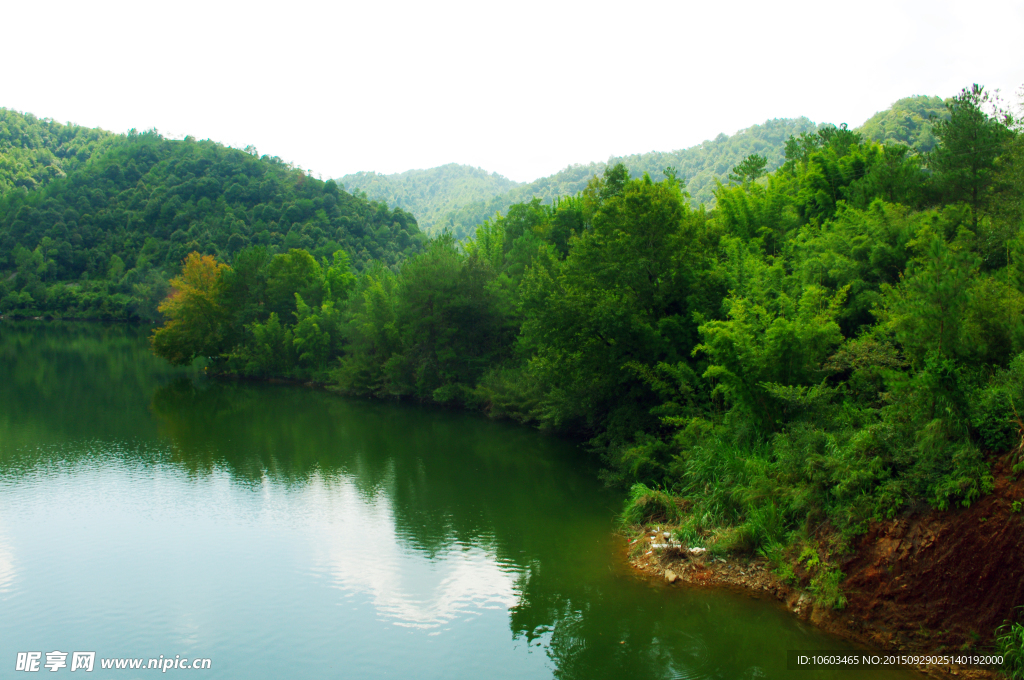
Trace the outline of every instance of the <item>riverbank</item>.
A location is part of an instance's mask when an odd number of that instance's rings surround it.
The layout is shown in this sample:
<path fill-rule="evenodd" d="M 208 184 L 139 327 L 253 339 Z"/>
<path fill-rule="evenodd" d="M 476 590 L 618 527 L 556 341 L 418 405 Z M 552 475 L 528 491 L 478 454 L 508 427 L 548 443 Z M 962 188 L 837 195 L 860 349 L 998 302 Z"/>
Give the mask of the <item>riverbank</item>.
<path fill-rule="evenodd" d="M 797 617 L 827 632 L 876 649 L 897 652 L 933 654 L 990 654 L 995 628 L 1013 616 L 1013 603 L 1024 600 L 1024 519 L 1024 483 L 1013 472 L 1009 455 L 993 464 L 994 491 L 967 508 L 948 511 L 927 510 L 919 506 L 894 519 L 872 522 L 851 551 L 835 561 L 845 578 L 839 585 L 846 602 L 842 610 L 818 604 L 810 586 L 810 574 L 798 560 L 793 563 L 790 579 L 781 579 L 772 563 L 759 557 L 717 556 L 672 542 L 673 526 L 653 524 L 644 536 L 644 550 L 631 550 L 630 564 L 639 574 L 680 586 L 730 588 L 758 598 L 778 601 Z M 921 667 L 921 671 L 936 677 L 991 679 L 1003 677 L 990 669 L 950 667 Z M 216 374 L 219 379 L 250 380 L 295 384 L 340 393 L 337 387 L 311 381 L 280 379 L 256 379 L 230 374 Z"/>
<path fill-rule="evenodd" d="M 656 524 L 642 538 L 642 551 L 632 545 L 630 564 L 638 573 L 688 587 L 721 587 L 740 589 L 756 597 L 771 598 L 783 603 L 794 615 L 826 631 L 865 645 L 889 651 L 953 654 L 991 652 L 993 630 L 1013 615 L 1013 603 L 1024 599 L 1024 481 L 1016 476 L 1007 457 L 995 464 L 995 491 L 967 508 L 949 511 L 918 511 L 890 520 L 873 522 L 839 565 L 845 577 L 840 586 L 847 603 L 842 609 L 819 606 L 811 594 L 797 564 L 789 580 L 781 579 L 766 560 L 749 557 L 719 557 L 667 541 L 663 533 L 673 528 Z M 998 678 L 998 673 L 976 668 L 948 667 L 923 669 L 939 677 Z"/>

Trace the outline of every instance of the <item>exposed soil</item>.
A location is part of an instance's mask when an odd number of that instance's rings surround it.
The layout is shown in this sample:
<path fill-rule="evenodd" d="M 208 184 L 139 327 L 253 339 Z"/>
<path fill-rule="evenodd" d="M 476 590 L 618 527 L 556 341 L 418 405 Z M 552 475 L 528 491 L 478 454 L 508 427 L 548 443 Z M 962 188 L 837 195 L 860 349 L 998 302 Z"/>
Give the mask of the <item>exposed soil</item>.
<path fill-rule="evenodd" d="M 996 491 L 968 508 L 949 512 L 932 512 L 873 525 L 862 538 L 855 556 L 842 566 L 848 576 L 843 586 L 850 603 L 842 618 L 845 624 L 878 644 L 916 650 L 956 649 L 989 645 L 995 628 L 1014 615 L 1014 607 L 1024 604 L 1024 513 L 1012 511 L 1014 501 L 1024 502 L 1024 482 L 1009 476 L 1009 465 L 1004 461 L 996 471 Z"/>
<path fill-rule="evenodd" d="M 1013 616 L 1015 606 L 1024 605 L 1024 513 L 1013 511 L 1015 500 L 1024 505 L 1024 479 L 1016 480 L 1006 460 L 996 466 L 996 491 L 968 508 L 944 512 L 930 511 L 872 524 L 857 546 L 856 552 L 840 565 L 847 576 L 841 587 L 849 602 L 839 611 L 815 606 L 809 595 L 778 580 L 761 561 L 731 560 L 727 561 L 677 548 L 648 549 L 631 564 L 644 574 L 694 586 L 724 586 L 759 592 L 782 601 L 796 615 L 828 631 L 877 648 L 892 651 L 952 654 L 963 651 L 989 653 L 995 628 Z M 974 678 L 995 678 L 997 674 L 980 669 L 930 668 L 932 674 Z M 665 542 L 660 534 L 653 539 L 648 535 L 648 542 Z"/>

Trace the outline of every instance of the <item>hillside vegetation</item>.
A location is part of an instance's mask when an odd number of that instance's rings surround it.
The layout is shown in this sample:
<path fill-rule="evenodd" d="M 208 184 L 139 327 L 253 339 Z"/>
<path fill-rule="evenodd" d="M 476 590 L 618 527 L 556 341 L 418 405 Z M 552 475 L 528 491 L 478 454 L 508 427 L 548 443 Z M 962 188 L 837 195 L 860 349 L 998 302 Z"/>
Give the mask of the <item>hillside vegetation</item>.
<path fill-rule="evenodd" d="M 450 212 L 470 203 L 489 200 L 494 196 L 506 193 L 522 184 L 494 173 L 488 173 L 481 169 L 453 163 L 426 170 L 410 170 L 399 174 L 383 175 L 373 172 L 361 172 L 344 176 L 336 181 L 350 192 L 363 192 L 372 199 L 382 201 L 393 207 L 400 208 L 414 215 L 421 229 L 428 234 L 441 230 L 433 228 Z"/>
<path fill-rule="evenodd" d="M 782 166 L 766 175 L 760 155 L 736 164 L 731 185 L 715 185 L 715 209 L 694 208 L 676 178 L 631 177 L 624 163 L 609 167 L 575 196 L 518 203 L 478 228 L 463 248 L 448 233 L 396 269 L 376 265 L 354 277 L 341 262 L 322 268 L 300 250 L 269 258 L 261 246 L 242 251 L 231 266 L 192 254 L 163 309 L 169 321 L 153 335 L 156 352 L 177 363 L 213 356 L 215 370 L 258 376 L 289 376 L 326 382 L 347 393 L 463 406 L 584 438 L 613 483 L 633 485 L 626 522 L 652 519 L 677 526 L 677 539 L 715 552 L 761 553 L 789 579 L 798 567 L 821 605 L 843 606 L 838 559 L 873 518 L 890 518 L 913 507 L 953 508 L 972 504 L 993 489 L 993 459 L 1024 448 L 1024 427 L 1016 405 L 1024 402 L 1024 137 L 1012 117 L 992 108 L 987 92 L 976 86 L 946 102 L 948 118 L 932 125 L 936 146 L 923 155 L 900 143 L 879 144 L 846 127 L 825 126 L 787 139 Z"/>
<path fill-rule="evenodd" d="M 671 152 L 651 152 L 611 158 L 607 161 L 572 165 L 553 175 L 523 185 L 469 166 L 448 165 L 428 170 L 417 170 L 391 175 L 356 173 L 339 179 L 347 189 L 367 192 L 367 196 L 407 210 L 416 216 L 422 229 L 430 235 L 448 229 L 459 241 L 471 237 L 478 226 L 498 212 L 504 213 L 513 204 L 539 198 L 543 204 L 551 204 L 558 196 L 571 196 L 583 190 L 591 179 L 615 164 L 622 163 L 634 179 L 646 172 L 656 181 L 664 179 L 666 169 L 671 168 L 684 184 L 692 206 L 714 207 L 717 182 L 728 183 L 733 168 L 753 154 L 763 157 L 767 173 L 776 169 L 784 162 L 786 141 L 792 136 L 815 131 L 820 127 L 806 118 L 776 119 L 742 130 L 731 136 L 721 134 L 696 146 Z M 943 100 L 938 97 L 916 96 L 899 100 L 888 109 L 874 115 L 857 130 L 868 139 L 882 143 L 895 142 L 905 144 L 921 154 L 934 148 L 933 122 L 949 118 Z"/>
<path fill-rule="evenodd" d="M 949 119 L 949 113 L 942 98 L 932 96 L 915 96 L 898 100 L 889 109 L 877 113 L 866 121 L 858 130 L 868 139 L 882 143 L 895 142 L 909 146 L 919 153 L 928 153 L 934 148 L 937 142 L 934 129 L 935 124 Z"/>
<path fill-rule="evenodd" d="M 68 158 L 66 176 L 55 176 L 33 189 L 25 182 L 0 195 L 0 313 L 26 316 L 45 315 L 117 319 L 158 319 L 157 304 L 168 294 L 168 279 L 180 269 L 183 258 L 193 251 L 231 261 L 238 251 L 250 245 L 263 245 L 270 254 L 302 247 L 320 262 L 328 262 L 341 250 L 358 272 L 374 261 L 390 267 L 422 249 L 424 239 L 410 213 L 348 194 L 331 181 L 320 182 L 272 157 L 258 157 L 208 141 L 169 141 L 154 132 L 134 134 L 98 138 L 91 157 L 84 151 Z M 49 147 L 11 147 L 2 159 L 48 158 Z M 90 134 L 82 133 L 59 145 L 54 156 L 76 149 L 76 139 L 91 139 Z M 51 171 L 39 161 L 35 167 L 44 177 Z M 25 144 L 36 144 L 37 138 L 29 135 Z"/>
<path fill-rule="evenodd" d="M 31 190 L 39 188 L 55 179 L 63 177 L 83 165 L 94 155 L 103 152 L 118 136 L 99 129 L 91 129 L 73 125 L 63 125 L 49 119 L 39 119 L 34 116 L 0 108 L 0 195 L 16 187 Z"/>
<path fill-rule="evenodd" d="M 664 170 L 671 167 L 685 184 L 692 204 L 713 204 L 715 180 L 726 181 L 731 169 L 752 153 L 767 157 L 767 170 L 773 170 L 783 163 L 785 142 L 791 136 L 814 130 L 818 127 L 806 118 L 773 120 L 743 130 L 732 136 L 721 135 L 694 147 L 672 152 L 654 152 L 611 158 L 607 161 L 572 165 L 553 175 L 520 185 L 500 177 L 515 186 L 498 190 L 499 182 L 481 183 L 478 177 L 485 171 L 465 166 L 443 166 L 436 175 L 430 170 L 383 176 L 366 173 L 346 176 L 340 180 L 347 188 L 365 191 L 368 197 L 408 209 L 420 220 L 426 233 L 436 235 L 447 229 L 460 241 L 471 237 L 479 225 L 499 212 L 505 212 L 513 204 L 539 198 L 543 204 L 551 204 L 558 196 L 571 196 L 583 190 L 591 179 L 617 163 L 623 163 L 633 178 L 648 172 L 655 181 L 665 178 Z M 431 180 L 431 193 L 424 192 L 418 188 L 428 175 Z M 410 195 L 423 196 L 415 205 L 406 197 Z M 466 196 L 469 200 L 451 200 L 458 196 Z"/>

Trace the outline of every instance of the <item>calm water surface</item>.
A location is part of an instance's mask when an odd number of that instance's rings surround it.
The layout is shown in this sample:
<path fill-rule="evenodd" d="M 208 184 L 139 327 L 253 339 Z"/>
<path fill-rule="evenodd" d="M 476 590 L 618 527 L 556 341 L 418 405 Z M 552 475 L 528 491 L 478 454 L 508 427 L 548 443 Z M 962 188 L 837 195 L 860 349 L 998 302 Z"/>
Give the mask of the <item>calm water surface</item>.
<path fill-rule="evenodd" d="M 908 674 L 786 672 L 785 649 L 845 649 L 843 644 L 800 623 L 776 605 L 729 593 L 665 587 L 637 580 L 624 567 L 613 521 L 623 497 L 602 487 L 571 444 L 523 428 L 467 414 L 347 399 L 299 387 L 205 380 L 197 371 L 174 370 L 148 353 L 145 328 L 80 324 L 18 324 L 0 321 L 0 676 L 7 677 L 21 652 L 96 651 L 96 678 L 153 677 L 154 671 L 100 670 L 102 658 L 204 657 L 213 660 L 209 671 L 168 670 L 170 676 L 214 678 L 750 678 L 913 677 Z"/>

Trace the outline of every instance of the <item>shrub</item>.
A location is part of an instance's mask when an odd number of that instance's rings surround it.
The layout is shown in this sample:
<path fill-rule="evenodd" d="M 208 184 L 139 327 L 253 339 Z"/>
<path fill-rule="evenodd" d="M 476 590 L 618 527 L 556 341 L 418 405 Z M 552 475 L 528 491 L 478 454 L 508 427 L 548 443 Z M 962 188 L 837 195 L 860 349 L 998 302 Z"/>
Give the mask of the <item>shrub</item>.
<path fill-rule="evenodd" d="M 634 525 L 657 521 L 673 523 L 678 522 L 681 518 L 680 510 L 672 496 L 664 491 L 650 488 L 640 482 L 632 486 L 623 512 L 620 518 L 623 525 Z"/>
<path fill-rule="evenodd" d="M 1018 622 L 1007 622 L 996 629 L 995 642 L 999 654 L 1003 656 L 1003 670 L 1009 680 L 1024 680 L 1024 625 Z"/>
<path fill-rule="evenodd" d="M 848 602 L 841 590 L 840 585 L 845 577 L 844 573 L 837 568 L 824 564 L 820 564 L 810 583 L 810 590 L 817 604 L 835 609 L 843 609 Z"/>

